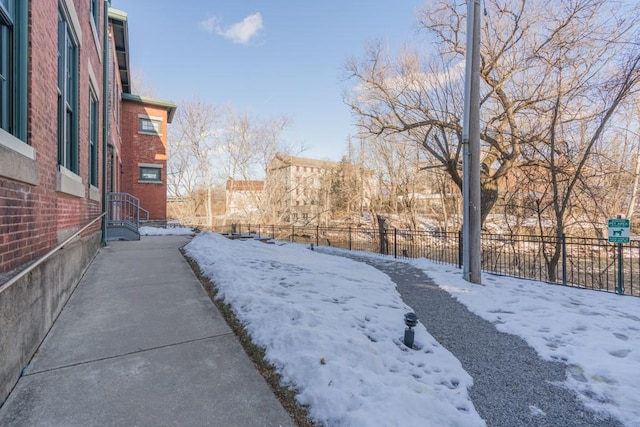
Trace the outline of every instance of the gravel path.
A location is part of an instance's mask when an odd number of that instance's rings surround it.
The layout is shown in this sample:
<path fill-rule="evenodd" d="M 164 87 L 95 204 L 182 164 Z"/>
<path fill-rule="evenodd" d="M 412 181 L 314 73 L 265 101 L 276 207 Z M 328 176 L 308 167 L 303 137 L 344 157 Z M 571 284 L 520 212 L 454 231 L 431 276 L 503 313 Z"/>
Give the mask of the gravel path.
<path fill-rule="evenodd" d="M 478 412 L 486 421 L 488 426 L 581 426 L 622 426 L 617 420 L 601 418 L 580 403 L 575 393 L 558 385 L 565 381 L 567 364 L 542 360 L 524 340 L 516 336 L 500 332 L 489 322 L 472 313 L 438 286 L 420 270 L 406 263 L 349 254 L 349 258 L 368 263 L 386 274 L 394 281 L 405 303 L 412 307 L 430 334 L 459 359 L 463 367 L 474 379 L 474 385 L 468 392 Z"/>

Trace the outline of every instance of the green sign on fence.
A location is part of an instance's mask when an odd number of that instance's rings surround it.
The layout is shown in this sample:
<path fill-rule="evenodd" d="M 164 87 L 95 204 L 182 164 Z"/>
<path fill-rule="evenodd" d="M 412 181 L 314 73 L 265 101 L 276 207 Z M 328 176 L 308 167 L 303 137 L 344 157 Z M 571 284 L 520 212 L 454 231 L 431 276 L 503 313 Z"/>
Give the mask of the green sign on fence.
<path fill-rule="evenodd" d="M 616 219 L 608 219 L 608 241 L 611 243 L 630 243 L 630 219 L 624 219 L 618 218 Z"/>

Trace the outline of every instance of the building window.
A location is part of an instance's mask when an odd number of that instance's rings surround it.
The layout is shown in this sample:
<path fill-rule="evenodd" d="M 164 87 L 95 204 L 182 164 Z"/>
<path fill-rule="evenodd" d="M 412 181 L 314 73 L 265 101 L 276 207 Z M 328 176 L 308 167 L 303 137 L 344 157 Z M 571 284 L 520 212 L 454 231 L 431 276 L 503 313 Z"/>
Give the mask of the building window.
<path fill-rule="evenodd" d="M 161 168 L 146 166 L 140 166 L 140 180 L 143 181 L 157 182 L 161 182 Z"/>
<path fill-rule="evenodd" d="M 147 133 L 160 135 L 161 133 L 160 129 L 161 125 L 161 120 L 154 119 L 141 117 L 139 123 L 139 132 L 143 133 Z"/>
<path fill-rule="evenodd" d="M 11 22 L 4 19 L 3 14 L 0 14 L 0 21 L 2 24 L 0 27 L 0 127 L 13 134 L 13 123 L 12 119 L 13 101 L 12 91 L 13 86 L 12 57 L 11 58 L 13 26 Z"/>
<path fill-rule="evenodd" d="M 89 106 L 89 183 L 95 187 L 98 187 L 98 128 L 99 106 L 97 97 L 92 89 L 90 89 Z"/>
<path fill-rule="evenodd" d="M 58 164 L 72 172 L 78 174 L 78 119 L 77 115 L 78 107 L 77 93 L 78 77 L 77 43 L 74 39 L 72 29 L 64 12 L 60 9 L 58 23 L 58 103 L 57 107 L 58 125 Z"/>
<path fill-rule="evenodd" d="M 100 27 L 99 26 L 99 5 L 100 1 L 98 0 L 90 0 L 90 11 L 91 17 L 97 31 Z"/>
<path fill-rule="evenodd" d="M 27 102 L 27 8 L 27 1 L 19 0 L 0 0 L 0 128 L 22 141 L 26 142 Z"/>

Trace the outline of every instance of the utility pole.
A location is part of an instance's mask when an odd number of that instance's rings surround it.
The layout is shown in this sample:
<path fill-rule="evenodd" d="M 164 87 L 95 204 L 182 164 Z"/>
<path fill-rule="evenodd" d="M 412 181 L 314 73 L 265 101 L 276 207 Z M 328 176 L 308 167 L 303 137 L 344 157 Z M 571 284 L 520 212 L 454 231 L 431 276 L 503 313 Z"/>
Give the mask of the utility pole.
<path fill-rule="evenodd" d="M 479 94 L 480 48 L 480 0 L 467 0 L 467 40 L 465 78 L 465 96 L 463 126 L 463 278 L 472 283 L 481 284 L 481 251 L 480 236 L 481 220 L 480 163 L 480 98 Z"/>

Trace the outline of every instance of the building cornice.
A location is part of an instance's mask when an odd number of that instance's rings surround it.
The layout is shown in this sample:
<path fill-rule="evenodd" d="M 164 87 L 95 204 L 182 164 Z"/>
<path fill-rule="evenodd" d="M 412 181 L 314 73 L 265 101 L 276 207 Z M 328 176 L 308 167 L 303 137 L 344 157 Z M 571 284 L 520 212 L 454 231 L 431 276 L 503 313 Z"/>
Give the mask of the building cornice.
<path fill-rule="evenodd" d="M 122 93 L 122 100 L 134 102 L 142 104 L 165 108 L 168 114 L 167 122 L 171 123 L 174 115 L 177 108 L 177 105 L 171 101 L 161 100 L 153 98 L 130 94 L 131 93 Z"/>

